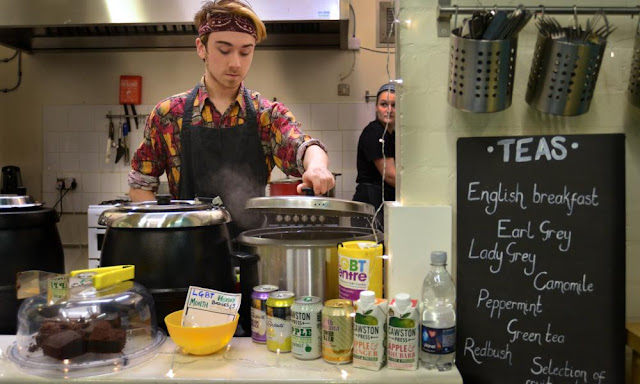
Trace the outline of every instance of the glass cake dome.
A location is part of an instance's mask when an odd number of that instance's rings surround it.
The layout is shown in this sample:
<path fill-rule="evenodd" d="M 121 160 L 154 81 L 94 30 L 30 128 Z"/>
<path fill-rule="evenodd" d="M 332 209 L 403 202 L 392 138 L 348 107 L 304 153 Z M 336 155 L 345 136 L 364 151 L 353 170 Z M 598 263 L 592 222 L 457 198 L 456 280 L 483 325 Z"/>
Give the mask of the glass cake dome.
<path fill-rule="evenodd" d="M 15 342 L 7 349 L 7 357 L 21 369 L 28 373 L 51 378 L 73 378 L 117 372 L 145 361 L 155 356 L 166 338 L 164 331 L 158 327 L 152 295 L 143 286 L 128 279 L 133 278 L 133 266 L 119 266 L 72 272 L 69 278 L 63 275 L 48 283 L 46 292 L 27 298 L 21 305 L 18 312 L 18 328 Z M 125 267 L 130 269 L 130 277 L 122 278 Z"/>

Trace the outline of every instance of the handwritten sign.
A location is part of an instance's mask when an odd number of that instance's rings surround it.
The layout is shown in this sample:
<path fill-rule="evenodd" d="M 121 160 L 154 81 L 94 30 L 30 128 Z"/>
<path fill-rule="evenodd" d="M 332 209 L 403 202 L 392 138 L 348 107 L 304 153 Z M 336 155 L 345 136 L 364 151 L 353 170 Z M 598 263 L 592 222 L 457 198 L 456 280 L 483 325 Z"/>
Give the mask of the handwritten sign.
<path fill-rule="evenodd" d="M 459 139 L 457 145 L 457 344 L 456 363 L 466 383 L 481 384 L 611 384 L 624 382 L 625 262 L 625 173 L 624 134 L 605 135 L 571 135 L 516 137 L 479 137 Z"/>
<path fill-rule="evenodd" d="M 241 294 L 227 293 L 200 287 L 190 286 L 187 295 L 183 312 L 182 325 L 186 327 L 198 327 L 218 325 L 226 323 L 234 320 L 239 310 L 241 301 Z"/>

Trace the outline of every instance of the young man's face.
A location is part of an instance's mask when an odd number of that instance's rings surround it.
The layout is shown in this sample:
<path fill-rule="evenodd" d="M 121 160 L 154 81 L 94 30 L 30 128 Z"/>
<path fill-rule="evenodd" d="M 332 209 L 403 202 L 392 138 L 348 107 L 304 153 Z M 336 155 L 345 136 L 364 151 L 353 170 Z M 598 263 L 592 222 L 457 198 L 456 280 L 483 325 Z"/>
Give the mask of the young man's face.
<path fill-rule="evenodd" d="M 212 81 L 225 88 L 233 88 L 237 89 L 247 74 L 251 65 L 256 42 L 254 37 L 246 33 L 227 31 L 221 32 L 213 32 L 209 34 L 206 47 L 201 42 L 200 38 L 196 39 L 197 51 L 199 57 L 205 61 L 206 74 L 207 80 Z"/>

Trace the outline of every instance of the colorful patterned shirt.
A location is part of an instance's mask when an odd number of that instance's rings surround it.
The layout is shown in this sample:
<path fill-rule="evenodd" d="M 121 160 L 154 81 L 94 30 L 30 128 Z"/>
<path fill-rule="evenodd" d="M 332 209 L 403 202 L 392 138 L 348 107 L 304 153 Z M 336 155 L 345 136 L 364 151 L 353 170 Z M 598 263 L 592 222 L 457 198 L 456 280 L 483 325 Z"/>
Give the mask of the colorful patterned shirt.
<path fill-rule="evenodd" d="M 174 198 L 179 198 L 180 164 L 180 154 L 181 150 L 180 133 L 186 99 L 190 90 L 165 99 L 158 103 L 147 119 L 143 140 L 131 160 L 132 169 L 128 177 L 128 182 L 131 187 L 154 191 L 158 189 L 160 176 L 166 171 L 170 192 Z M 259 93 L 249 90 L 250 99 L 254 104 L 256 112 L 259 132 L 268 170 L 272 170 L 275 165 L 286 174 L 298 177 L 305 171 L 302 162 L 306 148 L 311 145 L 318 145 L 326 151 L 324 145 L 317 140 L 303 134 L 300 129 L 300 124 L 286 107 L 280 103 L 270 101 L 261 97 Z M 198 86 L 198 92 L 194 102 L 192 126 L 231 128 L 245 123 L 246 109 L 244 95 L 244 83 L 240 86 L 238 97 L 222 115 L 215 107 L 210 99 L 202 78 Z"/>

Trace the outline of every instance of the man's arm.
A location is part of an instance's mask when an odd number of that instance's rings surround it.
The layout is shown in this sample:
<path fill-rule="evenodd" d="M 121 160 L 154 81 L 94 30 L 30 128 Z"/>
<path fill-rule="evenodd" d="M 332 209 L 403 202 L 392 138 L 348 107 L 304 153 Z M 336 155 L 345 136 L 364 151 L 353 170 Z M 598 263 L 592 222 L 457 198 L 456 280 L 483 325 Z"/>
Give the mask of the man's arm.
<path fill-rule="evenodd" d="M 333 175 L 328 169 L 328 165 L 329 161 L 326 153 L 319 145 L 310 145 L 305 151 L 303 159 L 303 164 L 305 171 L 302 176 L 302 183 L 297 188 L 298 193 L 302 195 L 302 188 L 308 187 L 312 187 L 315 195 L 321 195 L 326 193 L 335 186 L 335 179 Z"/>

